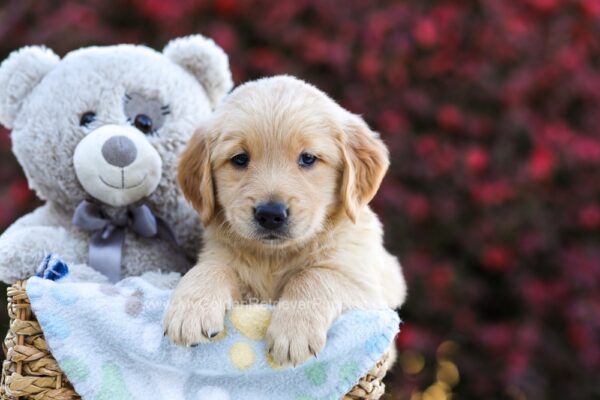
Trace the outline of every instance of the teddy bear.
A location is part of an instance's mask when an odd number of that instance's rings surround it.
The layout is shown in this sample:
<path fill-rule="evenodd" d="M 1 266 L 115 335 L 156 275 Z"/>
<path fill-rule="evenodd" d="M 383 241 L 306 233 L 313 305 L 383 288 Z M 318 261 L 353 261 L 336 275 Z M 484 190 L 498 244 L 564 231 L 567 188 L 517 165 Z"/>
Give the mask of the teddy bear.
<path fill-rule="evenodd" d="M 184 272 L 191 267 L 200 243 L 201 224 L 196 214 L 184 200 L 176 184 L 176 166 L 179 154 L 199 123 L 211 113 L 214 106 L 233 86 L 227 55 L 211 40 L 200 35 L 172 39 L 161 53 L 141 45 L 120 45 L 82 48 L 68 53 L 62 59 L 44 46 L 30 46 L 14 51 L 0 66 L 0 123 L 11 130 L 13 152 L 24 171 L 30 187 L 45 204 L 19 219 L 0 236 L 0 280 L 9 283 L 29 277 L 50 253 L 56 253 L 69 267 L 70 278 L 78 281 L 113 282 L 128 276 L 147 276 L 149 280 L 160 280 L 161 276 Z"/>

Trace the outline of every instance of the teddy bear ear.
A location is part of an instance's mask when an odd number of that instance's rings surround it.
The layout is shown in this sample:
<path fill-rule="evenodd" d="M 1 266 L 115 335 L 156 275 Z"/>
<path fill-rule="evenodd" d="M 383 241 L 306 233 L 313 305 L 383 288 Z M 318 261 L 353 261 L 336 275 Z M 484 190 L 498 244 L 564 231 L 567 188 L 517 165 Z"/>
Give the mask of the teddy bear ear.
<path fill-rule="evenodd" d="M 177 38 L 169 42 L 163 51 L 165 56 L 191 73 L 202 85 L 206 91 L 213 108 L 231 89 L 233 85 L 229 64 L 228 57 L 224 51 L 212 40 L 198 34 L 185 37 Z"/>
<path fill-rule="evenodd" d="M 40 82 L 43 77 L 59 63 L 60 59 L 52 50 L 42 46 L 28 46 L 12 52 L 7 59 L 0 64 L 0 124 L 10 129 L 25 99 L 36 85 Z"/>

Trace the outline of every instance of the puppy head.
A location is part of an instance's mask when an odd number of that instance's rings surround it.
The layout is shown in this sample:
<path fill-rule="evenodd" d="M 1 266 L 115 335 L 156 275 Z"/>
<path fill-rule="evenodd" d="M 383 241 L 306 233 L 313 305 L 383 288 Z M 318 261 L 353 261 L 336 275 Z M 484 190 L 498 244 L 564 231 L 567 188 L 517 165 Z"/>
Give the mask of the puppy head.
<path fill-rule="evenodd" d="M 297 79 L 283 76 L 263 79 L 242 85 L 231 93 L 210 118 L 196 133 L 182 156 L 179 166 L 179 181 L 184 194 L 201 215 L 206 226 L 218 219 L 219 229 L 226 229 L 229 233 L 266 247 L 283 247 L 308 241 L 332 222 L 335 216 L 345 213 L 354 222 L 359 212 L 375 195 L 389 164 L 387 149 L 375 133 L 371 131 L 361 118 L 346 111 L 318 89 Z"/>

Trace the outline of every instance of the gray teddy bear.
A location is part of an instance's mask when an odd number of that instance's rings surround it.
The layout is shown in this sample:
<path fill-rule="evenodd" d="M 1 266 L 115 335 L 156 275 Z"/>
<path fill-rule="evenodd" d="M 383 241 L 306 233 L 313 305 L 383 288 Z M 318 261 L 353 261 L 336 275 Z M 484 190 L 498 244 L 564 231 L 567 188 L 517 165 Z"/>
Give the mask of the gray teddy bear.
<path fill-rule="evenodd" d="M 9 283 L 31 276 L 48 253 L 56 253 L 69 265 L 71 278 L 83 281 L 116 281 L 121 277 L 141 275 L 162 285 L 167 285 L 192 265 L 200 242 L 201 227 L 197 215 L 183 200 L 175 180 L 178 155 L 200 122 L 233 86 L 226 54 L 210 39 L 195 35 L 171 41 L 161 53 L 143 46 L 127 45 L 82 48 L 67 54 L 62 60 L 48 48 L 35 46 L 23 48 L 12 53 L 0 66 L 0 123 L 12 130 L 13 151 L 24 170 L 30 186 L 45 204 L 17 221 L 0 236 L 0 280 Z"/>

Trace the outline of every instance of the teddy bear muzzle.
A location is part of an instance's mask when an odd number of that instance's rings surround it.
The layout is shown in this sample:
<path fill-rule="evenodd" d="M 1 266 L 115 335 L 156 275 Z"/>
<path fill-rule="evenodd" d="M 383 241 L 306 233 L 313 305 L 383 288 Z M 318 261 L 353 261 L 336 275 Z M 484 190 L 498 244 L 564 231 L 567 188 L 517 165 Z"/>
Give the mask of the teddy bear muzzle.
<path fill-rule="evenodd" d="M 105 125 L 89 133 L 80 141 L 75 150 L 73 158 L 75 172 L 78 180 L 86 192 L 95 199 L 113 207 L 122 207 L 138 201 L 151 194 L 159 185 L 162 169 L 162 161 L 160 155 L 143 134 L 133 127 L 117 125 Z"/>

